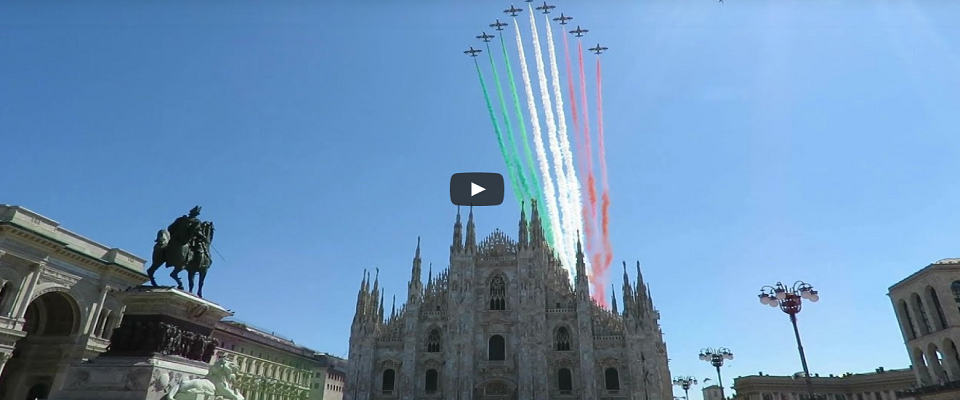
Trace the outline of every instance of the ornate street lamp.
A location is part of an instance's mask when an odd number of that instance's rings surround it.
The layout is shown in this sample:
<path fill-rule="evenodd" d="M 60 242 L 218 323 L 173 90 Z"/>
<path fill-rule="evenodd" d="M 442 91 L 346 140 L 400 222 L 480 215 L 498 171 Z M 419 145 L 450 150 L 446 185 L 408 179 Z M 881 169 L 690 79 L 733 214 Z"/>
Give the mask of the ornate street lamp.
<path fill-rule="evenodd" d="M 685 394 L 684 398 L 689 399 L 688 391 L 692 385 L 696 385 L 698 383 L 696 378 L 689 376 L 682 376 L 674 378 L 673 383 L 674 385 L 679 386 L 683 389 Z"/>
<path fill-rule="evenodd" d="M 779 307 L 784 313 L 788 314 L 794 330 L 799 352 L 808 393 L 809 399 L 816 399 L 798 328 L 796 315 L 802 310 L 802 300 L 805 299 L 811 302 L 816 302 L 820 299 L 818 293 L 810 284 L 800 281 L 796 281 L 792 287 L 788 287 L 780 282 L 777 282 L 775 286 L 765 286 L 761 288 L 761 293 L 759 296 L 760 303 L 772 307 Z"/>
<path fill-rule="evenodd" d="M 700 360 L 708 362 L 716 368 L 718 379 L 718 385 L 721 391 L 721 398 L 725 398 L 720 368 L 723 364 L 725 360 L 733 360 L 733 354 L 730 349 L 721 347 L 717 349 L 710 348 L 702 349 L 699 356 Z"/>

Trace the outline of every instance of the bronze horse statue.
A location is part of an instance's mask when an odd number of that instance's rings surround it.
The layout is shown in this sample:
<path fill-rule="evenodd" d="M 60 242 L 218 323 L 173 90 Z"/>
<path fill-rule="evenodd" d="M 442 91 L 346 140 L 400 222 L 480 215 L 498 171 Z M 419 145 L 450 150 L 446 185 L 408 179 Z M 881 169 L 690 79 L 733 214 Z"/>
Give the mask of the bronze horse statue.
<path fill-rule="evenodd" d="M 202 298 L 202 290 L 207 272 L 212 263 L 209 248 L 213 238 L 214 227 L 212 222 L 202 222 L 186 240 L 167 230 L 158 231 L 152 255 L 152 263 L 148 270 L 148 275 L 153 286 L 158 286 L 154 278 L 155 271 L 162 265 L 174 268 L 170 275 L 177 283 L 177 289 L 184 289 L 182 281 L 179 276 L 181 271 L 186 270 L 188 275 L 189 292 L 193 293 L 195 275 L 199 274 L 199 280 L 197 288 L 197 296 Z M 192 211 L 190 217 L 180 217 L 187 219 L 192 219 L 196 222 L 195 216 L 199 214 L 199 208 L 195 208 L 196 212 Z M 168 229 L 173 230 L 179 227 L 176 222 Z"/>

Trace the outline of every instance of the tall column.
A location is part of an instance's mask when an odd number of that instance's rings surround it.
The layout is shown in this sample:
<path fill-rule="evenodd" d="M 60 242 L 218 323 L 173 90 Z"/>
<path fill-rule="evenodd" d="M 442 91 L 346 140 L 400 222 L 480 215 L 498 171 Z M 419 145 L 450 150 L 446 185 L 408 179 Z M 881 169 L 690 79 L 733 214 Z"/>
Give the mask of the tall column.
<path fill-rule="evenodd" d="M 24 279 L 24 284 L 21 285 L 21 289 L 18 293 L 18 299 L 14 309 L 17 311 L 13 316 L 17 319 L 23 319 L 27 308 L 32 298 L 44 267 L 45 267 L 45 262 L 40 262 L 32 265 L 31 270 Z"/>
<path fill-rule="evenodd" d="M 87 320 L 87 324 L 84 328 L 84 332 L 92 336 L 96 336 L 98 332 L 97 331 L 101 323 L 100 318 L 103 311 L 105 300 L 110 288 L 105 284 L 101 289 L 99 299 Z"/>

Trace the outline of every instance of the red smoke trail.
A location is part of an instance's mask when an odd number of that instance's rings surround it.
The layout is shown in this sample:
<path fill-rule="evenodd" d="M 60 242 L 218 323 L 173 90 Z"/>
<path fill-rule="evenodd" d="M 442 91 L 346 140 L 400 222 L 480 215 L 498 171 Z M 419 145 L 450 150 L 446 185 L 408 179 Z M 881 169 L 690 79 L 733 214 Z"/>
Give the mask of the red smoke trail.
<path fill-rule="evenodd" d="M 604 307 L 608 306 L 608 300 L 605 295 L 606 287 L 602 264 L 602 250 L 598 249 L 597 236 L 597 198 L 595 178 L 593 168 L 592 149 L 589 125 L 589 117 L 587 101 L 586 80 L 583 55 L 582 41 L 578 40 L 578 54 L 581 98 L 582 104 L 581 108 L 583 124 L 583 150 L 581 154 L 585 154 L 587 166 L 586 170 L 587 176 L 587 200 L 584 206 L 585 231 L 587 242 L 587 249 L 590 254 L 592 272 L 591 282 L 594 289 L 593 297 Z"/>
<path fill-rule="evenodd" d="M 602 266 L 599 267 L 604 277 L 612 262 L 612 247 L 609 232 L 609 209 L 610 203 L 605 152 L 605 145 L 603 124 L 602 83 L 601 63 L 598 55 L 597 62 L 597 106 L 598 144 L 599 160 L 601 172 L 602 188 L 601 210 L 602 224 L 602 236 L 604 257 Z"/>

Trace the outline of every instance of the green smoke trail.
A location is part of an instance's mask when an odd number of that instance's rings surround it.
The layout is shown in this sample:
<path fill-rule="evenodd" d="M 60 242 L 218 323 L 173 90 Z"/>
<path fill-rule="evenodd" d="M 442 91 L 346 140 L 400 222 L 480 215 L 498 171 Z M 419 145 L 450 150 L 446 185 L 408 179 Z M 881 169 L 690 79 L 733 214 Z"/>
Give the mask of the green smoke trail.
<path fill-rule="evenodd" d="M 528 191 L 527 196 L 536 199 L 538 204 L 543 205 L 545 204 L 536 171 L 534 170 L 535 162 L 529 144 L 529 140 L 523 120 L 522 109 L 509 56 L 502 33 L 501 33 L 500 38 L 502 50 L 505 61 L 511 92 L 514 102 L 515 111 L 518 118 L 518 124 L 520 128 L 521 138 L 529 170 L 523 168 L 519 155 L 516 158 L 522 172 L 529 173 L 526 178 L 532 182 L 533 189 Z M 553 244 L 553 238 L 552 231 L 549 224 L 544 224 L 546 238 L 551 247 Z M 515 148 L 515 143 L 510 144 Z"/>
<path fill-rule="evenodd" d="M 503 155 L 509 172 L 512 176 L 515 169 L 512 162 L 508 157 L 508 154 L 503 139 L 488 92 L 480 67 L 478 62 L 474 58 L 475 64 L 485 100 L 496 135 L 499 147 Z M 518 202 L 523 201 L 517 187 L 515 179 L 511 177 L 511 181 L 515 193 L 518 198 Z"/>
<path fill-rule="evenodd" d="M 503 112 L 502 116 L 506 130 L 507 141 L 511 145 L 508 149 L 498 131 L 498 142 L 509 172 L 511 177 L 511 184 L 516 197 L 518 204 L 522 204 L 524 195 L 528 190 L 526 181 L 520 170 L 520 166 L 517 165 L 515 152 L 513 144 L 514 143 L 510 121 L 498 73 L 490 47 L 489 42 L 487 42 L 486 47 L 496 86 Z M 491 117 L 494 110 L 491 109 Z M 521 193 L 521 186 L 523 191 Z"/>

